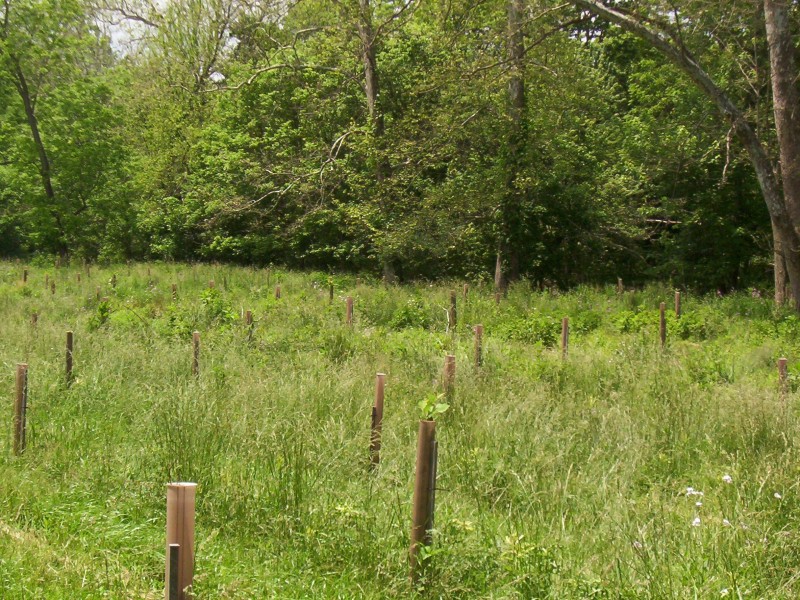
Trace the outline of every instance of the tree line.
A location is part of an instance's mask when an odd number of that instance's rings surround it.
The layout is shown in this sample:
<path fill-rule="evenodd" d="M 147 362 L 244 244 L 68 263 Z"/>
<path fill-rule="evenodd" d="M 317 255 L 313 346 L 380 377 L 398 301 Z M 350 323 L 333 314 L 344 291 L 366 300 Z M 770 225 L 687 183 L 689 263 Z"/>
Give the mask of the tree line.
<path fill-rule="evenodd" d="M 0 253 L 11 256 L 37 253 L 100 261 L 132 259 L 214 260 L 308 268 L 373 270 L 391 279 L 448 276 L 493 278 L 498 288 L 522 276 L 545 286 L 657 279 L 706 290 L 775 285 L 776 299 L 800 295 L 800 107 L 795 60 L 799 7 L 791 1 L 602 0 L 291 0 L 2 0 L 0 22 Z"/>

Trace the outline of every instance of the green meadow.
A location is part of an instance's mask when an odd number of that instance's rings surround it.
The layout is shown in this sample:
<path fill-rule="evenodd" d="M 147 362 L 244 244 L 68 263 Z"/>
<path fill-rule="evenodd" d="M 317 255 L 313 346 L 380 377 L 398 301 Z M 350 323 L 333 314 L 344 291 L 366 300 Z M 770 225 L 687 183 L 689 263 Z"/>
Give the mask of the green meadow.
<path fill-rule="evenodd" d="M 800 317 L 746 291 L 719 298 L 683 294 L 680 318 L 672 311 L 673 288 L 654 287 L 617 293 L 616 285 L 559 292 L 516 283 L 497 304 L 490 284 L 459 281 L 386 287 L 366 277 L 207 265 L 141 264 L 84 268 L 32 264 L 25 284 L 22 264 L 0 263 L 0 380 L 3 432 L 0 438 L 0 595 L 3 599 L 164 598 L 166 483 L 173 481 L 197 482 L 195 596 L 202 599 L 399 598 L 583 599 L 796 598 L 800 595 L 800 464 L 797 389 L 800 378 Z M 438 474 L 433 542 L 424 551 L 424 571 L 416 585 L 409 581 L 408 556 L 419 402 L 441 393 L 444 356 L 456 355 L 455 390 L 447 411 L 437 416 Z M 27 449 L 18 457 L 11 452 L 15 364 L 29 364 Z M 387 373 L 380 467 L 369 471 L 370 422 L 376 372 Z M 65 334 L 75 335 L 73 384 L 65 385 Z M 483 366 L 473 364 L 473 325 L 484 324 Z M 201 335 L 199 376 L 191 375 L 192 334 Z M 569 353 L 562 359 L 560 336 L 562 316 L 570 317 Z M 667 344 L 659 344 L 659 302 L 667 302 Z M 457 291 L 457 325 L 448 328 L 449 290 Z M 779 389 L 776 361 L 790 359 L 785 392 Z M 345 325 L 345 297 L 354 297 L 354 325 Z M 248 309 L 255 319 L 251 336 L 242 317 Z"/>

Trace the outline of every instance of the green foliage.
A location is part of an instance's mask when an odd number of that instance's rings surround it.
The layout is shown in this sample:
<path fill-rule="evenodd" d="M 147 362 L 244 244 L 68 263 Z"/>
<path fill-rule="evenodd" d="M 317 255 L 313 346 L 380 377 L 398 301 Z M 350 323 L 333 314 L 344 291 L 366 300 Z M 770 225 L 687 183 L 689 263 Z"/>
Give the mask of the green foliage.
<path fill-rule="evenodd" d="M 110 301 L 106 300 L 98 303 L 94 313 L 89 321 L 89 329 L 94 330 L 98 329 L 107 323 L 112 313 Z"/>
<path fill-rule="evenodd" d="M 438 395 L 431 393 L 422 400 L 418 402 L 417 406 L 420 414 L 420 419 L 425 420 L 435 420 L 437 416 L 445 413 L 450 408 L 450 404 L 440 401 L 445 398 L 443 394 Z"/>
<path fill-rule="evenodd" d="M 557 344 L 561 329 L 561 320 L 550 315 L 545 315 L 534 312 L 525 317 L 510 319 L 500 325 L 497 329 L 498 334 L 509 340 L 521 341 L 527 343 L 539 344 L 545 347 L 552 347 Z"/>
<path fill-rule="evenodd" d="M 238 317 L 232 308 L 229 302 L 225 299 L 220 291 L 216 288 L 208 288 L 201 293 L 201 303 L 204 308 L 204 318 L 207 325 L 228 325 L 234 322 Z"/>
<path fill-rule="evenodd" d="M 411 328 L 415 327 L 420 328 L 429 328 L 432 322 L 428 313 L 421 299 L 416 297 L 412 297 L 402 306 L 395 311 L 389 323 L 389 327 L 396 329 Z"/>

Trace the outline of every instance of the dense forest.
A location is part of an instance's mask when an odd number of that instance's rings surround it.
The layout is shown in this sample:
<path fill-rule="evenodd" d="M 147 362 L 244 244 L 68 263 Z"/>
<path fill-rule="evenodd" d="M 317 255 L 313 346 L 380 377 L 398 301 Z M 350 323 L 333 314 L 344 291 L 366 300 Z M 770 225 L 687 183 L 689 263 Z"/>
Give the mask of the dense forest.
<path fill-rule="evenodd" d="M 769 286 L 786 268 L 792 281 L 796 252 L 781 253 L 796 237 L 793 182 L 800 174 L 793 113 L 784 109 L 798 103 L 793 34 L 800 21 L 796 2 L 683 0 L 675 1 L 419 0 L 5 0 L 0 7 L 0 254 L 109 262 L 133 259 L 202 260 L 336 270 L 364 270 L 399 278 L 448 277 L 494 278 L 497 284 L 521 277 L 547 285 L 659 279 L 706 290 Z"/>

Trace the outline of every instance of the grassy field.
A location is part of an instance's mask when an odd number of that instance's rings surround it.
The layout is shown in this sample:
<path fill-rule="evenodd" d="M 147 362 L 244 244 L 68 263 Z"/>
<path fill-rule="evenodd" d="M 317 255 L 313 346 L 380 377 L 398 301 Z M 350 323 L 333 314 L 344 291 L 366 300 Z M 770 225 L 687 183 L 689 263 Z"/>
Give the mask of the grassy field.
<path fill-rule="evenodd" d="M 32 266 L 27 284 L 21 284 L 22 265 L 0 262 L 0 389 L 5 390 L 5 434 L 0 437 L 0 594 L 3 599 L 163 598 L 166 482 L 198 482 L 195 592 L 198 598 L 799 598 L 800 524 L 797 397 L 800 351 L 800 318 L 744 293 L 723 298 L 684 297 L 682 318 L 669 314 L 667 348 L 658 342 L 658 303 L 672 301 L 672 289 L 654 287 L 618 295 L 614 288 L 539 293 L 520 283 L 496 306 L 491 288 L 472 285 L 464 302 L 461 283 L 391 287 L 334 275 L 335 299 L 328 304 L 328 275 L 291 273 L 227 267 L 149 264 L 86 270 Z M 444 355 L 457 355 L 456 391 L 449 410 L 438 418 L 439 468 L 435 530 L 425 576 L 415 590 L 408 581 L 408 553 L 418 402 L 440 389 Z M 28 450 L 18 458 L 11 451 L 11 430 L 14 371 L 16 362 L 29 363 Z M 367 471 L 374 377 L 379 370 L 387 374 L 382 463 L 374 474 Z M 64 336 L 67 329 L 75 331 L 75 384 L 64 384 Z M 472 325 L 485 325 L 483 368 L 472 366 Z M 780 356 L 789 357 L 789 393 L 779 395 L 775 363 Z M 191 331 L 202 334 L 200 376 L 191 376 Z M 564 361 L 558 348 L 561 316 L 571 317 L 570 350 Z M 449 289 L 458 289 L 458 326 L 446 332 Z M 355 297 L 355 326 L 344 325 L 344 297 Z M 251 342 L 241 315 L 252 309 L 256 325 Z M 55 295 L 45 288 L 45 276 L 56 282 Z"/>

